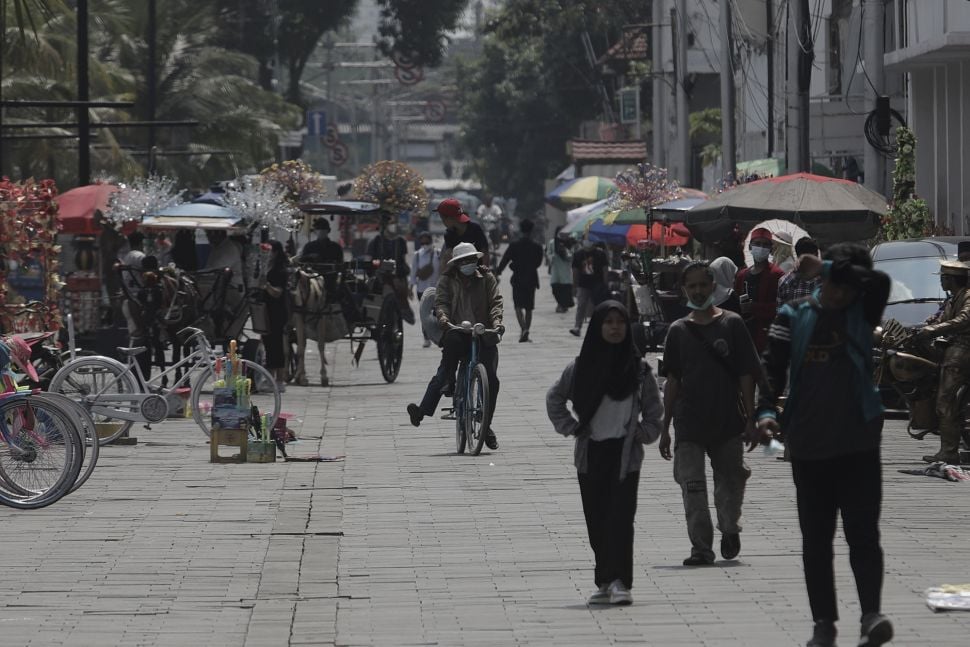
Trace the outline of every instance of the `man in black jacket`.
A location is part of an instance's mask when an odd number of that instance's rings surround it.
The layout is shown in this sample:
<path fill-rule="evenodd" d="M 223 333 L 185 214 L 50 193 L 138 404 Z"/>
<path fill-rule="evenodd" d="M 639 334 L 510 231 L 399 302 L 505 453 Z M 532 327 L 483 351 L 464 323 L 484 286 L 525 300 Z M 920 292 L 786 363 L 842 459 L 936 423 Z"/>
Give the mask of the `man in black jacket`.
<path fill-rule="evenodd" d="M 535 303 L 535 293 L 539 286 L 538 269 L 543 259 L 543 247 L 530 238 L 535 224 L 530 220 L 524 219 L 520 224 L 521 237 L 508 246 L 495 273 L 497 278 L 506 267 L 511 264 L 512 277 L 510 283 L 512 287 L 514 309 L 521 330 L 519 342 L 528 342 L 532 318 Z"/>

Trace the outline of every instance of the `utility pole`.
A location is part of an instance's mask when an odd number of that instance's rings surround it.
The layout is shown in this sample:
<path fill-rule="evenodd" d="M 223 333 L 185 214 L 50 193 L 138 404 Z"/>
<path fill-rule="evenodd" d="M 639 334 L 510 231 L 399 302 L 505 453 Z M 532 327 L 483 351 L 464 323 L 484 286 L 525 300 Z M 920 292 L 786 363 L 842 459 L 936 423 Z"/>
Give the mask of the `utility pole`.
<path fill-rule="evenodd" d="M 774 0 L 766 0 L 766 56 L 767 78 L 767 153 L 766 157 L 770 158 L 774 156 L 775 136 L 774 114 L 775 56 L 774 9 Z"/>
<path fill-rule="evenodd" d="M 148 127 L 148 175 L 155 174 L 155 160 L 156 132 L 154 123 L 156 118 L 157 92 L 157 6 L 157 0 L 148 0 L 148 44 L 147 95 L 148 110 L 147 119 L 150 123 Z"/>
<path fill-rule="evenodd" d="M 662 36 L 661 25 L 663 14 L 662 4 L 660 0 L 653 0 L 652 7 L 651 41 L 652 53 L 652 112 L 651 116 L 653 132 L 652 134 L 653 162 L 656 166 L 663 167 L 667 166 L 666 151 L 664 142 L 666 131 L 666 120 L 664 112 L 664 95 L 665 87 L 664 80 L 661 76 L 661 70 L 663 66 Z"/>
<path fill-rule="evenodd" d="M 810 172 L 810 130 L 809 93 L 814 52 L 809 15 L 808 0 L 791 0 L 789 4 L 788 57 L 788 157 L 787 164 L 789 172 Z"/>
<path fill-rule="evenodd" d="M 672 26 L 674 33 L 674 47 L 676 102 L 677 142 L 675 149 L 675 158 L 679 166 L 675 174 L 680 183 L 684 186 L 689 186 L 691 180 L 690 157 L 689 122 L 687 95 L 685 86 L 687 74 L 687 55 L 686 0 L 677 0 L 677 8 L 671 10 Z"/>
<path fill-rule="evenodd" d="M 720 10 L 721 45 L 721 68 L 720 79 L 721 101 L 722 149 L 722 174 L 735 178 L 736 174 L 735 108 L 735 94 L 733 68 L 732 24 L 731 3 L 722 0 L 719 4 Z"/>
<path fill-rule="evenodd" d="M 870 109 L 876 110 L 879 96 L 885 92 L 884 66 L 883 59 L 885 51 L 884 32 L 885 4 L 882 0 L 867 0 L 863 3 L 864 21 L 863 27 L 864 39 L 864 61 L 866 76 L 868 80 L 866 92 Z M 886 196 L 886 162 L 881 153 L 867 143 L 864 155 L 865 184 L 878 193 Z"/>
<path fill-rule="evenodd" d="M 82 186 L 90 184 L 91 169 L 90 162 L 90 120 L 89 107 L 87 103 L 90 99 L 89 92 L 89 56 L 88 25 L 88 0 L 78 0 L 76 7 L 76 36 L 77 46 L 76 57 L 78 106 L 76 110 L 79 134 L 78 151 L 78 185 Z"/>

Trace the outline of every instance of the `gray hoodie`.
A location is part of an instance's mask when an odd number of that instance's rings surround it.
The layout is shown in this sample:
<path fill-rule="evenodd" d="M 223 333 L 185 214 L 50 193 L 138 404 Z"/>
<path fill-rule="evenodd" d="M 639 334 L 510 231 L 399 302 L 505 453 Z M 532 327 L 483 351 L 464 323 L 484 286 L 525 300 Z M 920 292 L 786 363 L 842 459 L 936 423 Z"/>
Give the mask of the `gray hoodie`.
<path fill-rule="evenodd" d="M 654 376 L 648 365 L 643 362 L 640 377 L 640 389 L 634 391 L 635 400 L 631 416 L 627 423 L 627 432 L 624 439 L 619 476 L 621 480 L 629 473 L 639 471 L 644 455 L 643 445 L 649 444 L 657 440 L 662 429 L 663 406 L 658 386 Z M 586 473 L 590 432 L 588 428 L 580 429 L 580 424 L 566 406 L 571 396 L 575 360 L 568 364 L 560 377 L 547 392 L 546 401 L 548 415 L 556 431 L 564 436 L 575 436 L 574 464 L 580 474 Z"/>

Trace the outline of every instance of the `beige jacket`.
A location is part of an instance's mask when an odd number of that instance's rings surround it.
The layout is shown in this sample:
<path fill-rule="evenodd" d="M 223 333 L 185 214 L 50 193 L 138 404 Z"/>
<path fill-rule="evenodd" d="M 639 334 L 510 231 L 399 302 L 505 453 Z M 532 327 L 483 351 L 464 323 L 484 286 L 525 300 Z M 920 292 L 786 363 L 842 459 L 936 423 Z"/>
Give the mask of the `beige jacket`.
<path fill-rule="evenodd" d="M 452 269 L 441 275 L 437 285 L 435 303 L 435 309 L 443 329 L 448 322 L 458 326 L 464 321 L 474 323 L 482 323 L 488 328 L 495 328 L 503 323 L 503 298 L 499 292 L 497 280 L 492 273 L 480 269 L 470 277 L 465 277 Z"/>

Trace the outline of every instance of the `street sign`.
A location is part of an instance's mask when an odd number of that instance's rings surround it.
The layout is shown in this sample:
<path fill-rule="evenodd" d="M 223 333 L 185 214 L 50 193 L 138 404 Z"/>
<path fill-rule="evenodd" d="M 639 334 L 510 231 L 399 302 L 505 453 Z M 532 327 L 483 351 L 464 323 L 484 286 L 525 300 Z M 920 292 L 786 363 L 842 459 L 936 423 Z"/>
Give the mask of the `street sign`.
<path fill-rule="evenodd" d="M 624 88 L 619 91 L 620 115 L 620 122 L 626 124 L 637 123 L 639 119 L 639 92 L 637 88 Z"/>
<path fill-rule="evenodd" d="M 426 103 L 424 107 L 424 115 L 427 120 L 431 122 L 442 122 L 446 114 L 446 105 L 441 101 L 433 100 Z"/>
<path fill-rule="evenodd" d="M 327 123 L 327 118 L 326 111 L 322 110 L 308 110 L 306 118 L 307 130 L 307 134 L 310 136 L 317 136 L 325 134 Z"/>
<path fill-rule="evenodd" d="M 349 154 L 349 150 L 346 144 L 342 142 L 337 142 L 336 145 L 331 148 L 330 155 L 330 162 L 336 166 L 341 166 L 348 161 Z"/>

